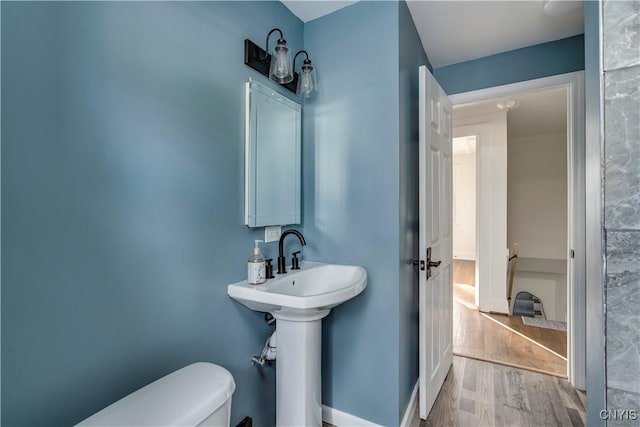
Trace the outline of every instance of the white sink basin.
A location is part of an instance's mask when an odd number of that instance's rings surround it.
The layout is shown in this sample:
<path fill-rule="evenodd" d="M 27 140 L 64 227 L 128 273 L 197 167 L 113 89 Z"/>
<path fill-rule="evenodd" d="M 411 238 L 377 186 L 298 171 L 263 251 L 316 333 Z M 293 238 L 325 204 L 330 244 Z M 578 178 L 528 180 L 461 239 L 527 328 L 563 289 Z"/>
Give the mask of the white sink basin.
<path fill-rule="evenodd" d="M 304 261 L 300 263 L 301 270 L 290 270 L 285 274 L 276 274 L 274 279 L 270 279 L 261 285 L 251 285 L 244 281 L 228 285 L 228 295 L 254 311 L 269 312 L 275 315 L 284 312 L 298 313 L 302 315 L 306 313 L 311 314 L 330 309 L 356 296 L 365 289 L 367 282 L 367 274 L 364 268 L 356 266 L 339 265 Z"/>

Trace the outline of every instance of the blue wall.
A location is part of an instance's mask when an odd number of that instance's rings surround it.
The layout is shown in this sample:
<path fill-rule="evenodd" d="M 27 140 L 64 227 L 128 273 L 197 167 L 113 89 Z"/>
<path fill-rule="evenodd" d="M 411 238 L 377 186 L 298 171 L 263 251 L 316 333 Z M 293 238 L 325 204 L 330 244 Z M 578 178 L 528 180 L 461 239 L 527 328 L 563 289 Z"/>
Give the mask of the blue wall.
<path fill-rule="evenodd" d="M 527 47 L 490 56 L 451 65 L 435 69 L 433 74 L 448 95 L 523 81 L 582 70 L 584 69 L 584 35 L 578 35 L 572 37 Z"/>
<path fill-rule="evenodd" d="M 314 259 L 330 262 L 364 265 L 369 275 L 368 288 L 361 296 L 335 309 L 325 321 L 323 332 L 323 404 L 383 425 L 397 425 L 403 415 L 418 377 L 418 349 L 416 273 L 410 261 L 417 256 L 418 196 L 417 188 L 418 162 L 418 66 L 429 64 L 405 2 L 360 2 L 304 25 L 305 47 L 321 67 L 318 74 L 320 91 L 316 100 L 305 105 L 303 144 L 303 165 L 304 233 L 309 244 L 307 254 Z M 381 60 L 381 51 L 388 60 Z"/>
<path fill-rule="evenodd" d="M 259 352 L 270 329 L 261 317 L 226 296 L 226 284 L 246 278 L 246 259 L 250 255 L 253 239 L 262 237 L 262 229 L 250 230 L 243 225 L 243 83 L 258 74 L 243 64 L 243 39 L 250 38 L 262 45 L 270 28 L 281 27 L 294 51 L 302 48 L 303 24 L 279 2 L 141 3 L 2 3 L 2 399 L 2 426 L 68 426 L 151 381 L 193 361 L 211 361 L 229 368 L 236 380 L 232 424 L 250 414 L 258 426 L 275 423 L 274 368 L 259 370 L 248 363 L 251 355 Z M 274 243 L 266 251 L 273 256 Z"/>
<path fill-rule="evenodd" d="M 304 233 L 308 242 L 307 257 L 321 261 L 364 266 L 368 273 L 368 287 L 360 296 L 334 309 L 323 324 L 323 404 L 383 425 L 398 425 L 398 305 L 399 252 L 398 215 L 399 204 L 398 95 L 398 4 L 391 2 L 359 2 L 348 7 L 305 24 L 304 33 L 305 46 L 318 66 L 319 93 L 315 100 L 305 105 L 303 137 L 303 195 Z"/>
<path fill-rule="evenodd" d="M 419 258 L 419 208 L 418 201 L 419 193 L 418 180 L 419 153 L 419 77 L 418 70 L 421 65 L 430 65 L 405 1 L 399 3 L 399 151 L 400 196 L 399 217 L 399 235 L 400 239 L 399 268 L 400 273 L 399 290 L 399 420 L 403 416 L 418 378 L 418 271 L 412 264 L 412 260 Z"/>

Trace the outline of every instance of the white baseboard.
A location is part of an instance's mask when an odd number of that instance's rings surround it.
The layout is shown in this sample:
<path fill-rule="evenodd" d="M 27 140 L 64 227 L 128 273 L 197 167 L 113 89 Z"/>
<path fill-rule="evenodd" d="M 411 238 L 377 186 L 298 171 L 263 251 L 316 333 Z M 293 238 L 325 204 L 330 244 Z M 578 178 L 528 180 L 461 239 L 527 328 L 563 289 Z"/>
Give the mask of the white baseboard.
<path fill-rule="evenodd" d="M 487 307 L 482 307 L 480 311 L 489 312 L 507 314 L 509 313 L 509 307 L 506 297 L 505 299 L 499 298 L 495 298 L 490 301 Z"/>
<path fill-rule="evenodd" d="M 400 425 L 400 427 L 409 427 L 412 420 L 413 414 L 418 403 L 419 379 L 415 385 L 413 390 L 406 410 Z"/>
<path fill-rule="evenodd" d="M 379 425 L 369 421 L 336 409 L 323 405 L 322 406 L 322 417 L 324 422 L 331 424 L 337 427 L 382 427 Z"/>
<path fill-rule="evenodd" d="M 474 261 L 476 260 L 476 256 L 475 252 L 454 252 L 453 255 L 453 259 L 466 260 Z"/>
<path fill-rule="evenodd" d="M 380 427 L 379 425 L 369 421 L 345 412 L 323 405 L 322 406 L 322 415 L 323 421 L 338 427 Z M 399 427 L 409 427 L 416 407 L 418 403 L 419 380 L 417 381 L 414 387 L 407 407 Z"/>

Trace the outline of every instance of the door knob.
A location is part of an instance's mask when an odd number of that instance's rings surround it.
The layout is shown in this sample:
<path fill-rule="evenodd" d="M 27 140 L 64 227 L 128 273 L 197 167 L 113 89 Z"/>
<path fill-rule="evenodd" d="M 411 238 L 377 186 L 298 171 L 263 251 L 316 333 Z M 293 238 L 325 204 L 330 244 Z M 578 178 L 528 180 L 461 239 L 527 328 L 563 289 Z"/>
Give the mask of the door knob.
<path fill-rule="evenodd" d="M 442 261 L 432 261 L 432 248 L 430 247 L 428 248 L 427 249 L 427 260 L 426 264 L 427 266 L 427 281 L 432 275 L 431 268 L 436 268 L 440 265 Z"/>
<path fill-rule="evenodd" d="M 430 268 L 434 267 L 434 268 L 438 267 L 441 263 L 443 261 L 435 261 L 437 262 L 431 261 L 429 259 L 428 264 L 428 268 Z"/>
<path fill-rule="evenodd" d="M 425 261 L 423 260 L 413 260 L 412 263 L 415 266 L 419 265 L 420 270 L 423 271 L 425 270 Z"/>

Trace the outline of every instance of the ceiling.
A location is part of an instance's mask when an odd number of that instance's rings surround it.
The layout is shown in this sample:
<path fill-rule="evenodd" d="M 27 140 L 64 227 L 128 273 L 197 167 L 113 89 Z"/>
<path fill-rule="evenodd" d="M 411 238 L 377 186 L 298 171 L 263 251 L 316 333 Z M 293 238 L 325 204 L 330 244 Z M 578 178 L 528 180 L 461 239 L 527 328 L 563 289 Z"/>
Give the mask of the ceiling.
<path fill-rule="evenodd" d="M 486 1 L 482 0 L 466 1 L 450 0 L 446 1 L 408 0 L 407 3 L 425 50 L 433 67 L 437 68 L 447 65 L 524 47 L 577 35 L 583 33 L 583 7 L 581 1 L 551 0 L 547 9 L 549 13 L 544 12 L 545 0 L 511 1 Z M 355 3 L 353 1 L 291 0 L 282 0 L 282 3 L 304 22 L 309 21 Z"/>
<path fill-rule="evenodd" d="M 318 0 L 281 0 L 282 3 L 293 13 L 304 22 L 307 22 L 328 14 L 357 2 L 357 0 L 353 1 Z"/>
<path fill-rule="evenodd" d="M 459 0 L 436 1 L 428 0 L 407 0 L 409 9 L 425 49 L 434 68 L 575 35 L 583 33 L 583 2 L 564 0 L 519 0 L 488 1 L 482 0 L 463 1 Z M 518 102 L 518 107 L 508 112 L 508 133 L 510 137 L 521 137 L 544 133 L 566 132 L 566 93 L 563 88 L 520 94 L 512 98 Z M 357 1 L 292 0 L 281 0 L 283 4 L 304 22 L 312 20 L 353 4 Z M 460 106 L 455 110 L 458 115 L 479 112 L 498 111 L 496 104 L 507 99 L 495 99 L 487 101 Z M 460 150 L 471 151 L 472 144 L 466 143 Z M 550 7 L 556 7 L 556 13 L 551 13 Z M 545 3 L 549 3 L 545 14 Z"/>
<path fill-rule="evenodd" d="M 508 138 L 525 137 L 539 134 L 565 132 L 567 131 L 566 103 L 567 93 L 565 88 L 558 88 L 524 93 L 515 95 L 508 99 L 516 101 L 517 107 L 507 112 L 507 126 Z M 499 111 L 497 104 L 506 101 L 506 97 L 459 106 L 454 109 L 453 123 L 455 127 L 456 115 L 472 115 Z"/>

